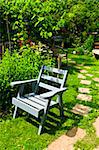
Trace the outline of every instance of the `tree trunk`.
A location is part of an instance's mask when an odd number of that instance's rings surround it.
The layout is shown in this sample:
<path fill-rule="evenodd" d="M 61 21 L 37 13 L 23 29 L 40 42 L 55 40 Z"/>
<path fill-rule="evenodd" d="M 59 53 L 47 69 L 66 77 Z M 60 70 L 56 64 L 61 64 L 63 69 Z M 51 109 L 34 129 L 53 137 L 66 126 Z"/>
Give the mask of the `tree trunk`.
<path fill-rule="evenodd" d="M 8 16 L 6 16 L 6 22 L 7 32 L 9 45 L 9 50 L 11 50 L 11 43 L 10 38 L 9 25 Z"/>

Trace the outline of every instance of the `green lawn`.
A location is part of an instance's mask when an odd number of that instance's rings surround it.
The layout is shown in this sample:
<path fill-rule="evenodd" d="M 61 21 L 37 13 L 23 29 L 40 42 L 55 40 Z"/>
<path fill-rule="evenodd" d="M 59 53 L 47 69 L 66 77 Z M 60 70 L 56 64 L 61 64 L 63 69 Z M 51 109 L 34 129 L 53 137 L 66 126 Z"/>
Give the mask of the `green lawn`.
<path fill-rule="evenodd" d="M 95 130 L 92 124 L 97 116 L 99 116 L 99 109 L 98 111 L 99 105 L 99 87 L 96 86 L 94 81 L 92 79 L 92 84 L 85 87 L 89 87 L 91 91 L 91 95 L 93 96 L 93 100 L 90 102 L 81 101 L 76 99 L 77 93 L 78 95 L 78 87 L 84 87 L 86 86 L 80 84 L 80 80 L 77 78 L 79 71 L 78 67 L 77 69 L 76 67 L 77 65 L 69 62 L 69 73 L 67 81 L 67 85 L 68 89 L 64 94 L 63 96 L 64 108 L 65 115 L 64 119 L 62 123 L 60 123 L 59 111 L 57 108 L 53 108 L 50 112 L 48 116 L 47 122 L 46 122 L 43 134 L 42 133 L 39 137 L 37 134 L 38 126 L 38 121 L 37 121 L 30 115 L 28 116 L 25 112 L 22 117 L 21 113 L 17 119 L 12 119 L 12 115 L 9 115 L 8 119 L 1 120 L 0 125 L 0 150 L 6 150 L 4 149 L 11 150 L 41 150 L 47 147 L 49 143 L 50 143 L 61 135 L 65 133 L 70 129 L 75 126 L 85 129 L 87 134 L 83 140 L 79 141 L 75 144 L 75 149 L 81 148 L 79 149 L 84 150 L 93 150 L 98 144 L 99 146 L 99 138 L 97 138 L 95 134 Z M 78 63 L 76 64 L 82 64 L 85 66 L 81 66 L 81 70 L 82 69 L 86 66 L 90 66 L 92 68 L 90 69 L 86 69 L 89 73 L 93 74 L 93 77 L 88 77 L 86 78 L 91 80 L 91 79 L 95 77 L 99 77 L 99 60 L 95 60 L 93 57 L 85 56 L 69 55 L 69 59 L 70 58 Z M 90 113 L 86 116 L 83 117 L 79 115 L 73 114 L 71 111 L 72 108 L 76 103 L 83 104 L 91 107 L 92 109 Z M 63 64 L 63 68 L 65 69 L 66 68 L 65 61 L 64 59 Z"/>

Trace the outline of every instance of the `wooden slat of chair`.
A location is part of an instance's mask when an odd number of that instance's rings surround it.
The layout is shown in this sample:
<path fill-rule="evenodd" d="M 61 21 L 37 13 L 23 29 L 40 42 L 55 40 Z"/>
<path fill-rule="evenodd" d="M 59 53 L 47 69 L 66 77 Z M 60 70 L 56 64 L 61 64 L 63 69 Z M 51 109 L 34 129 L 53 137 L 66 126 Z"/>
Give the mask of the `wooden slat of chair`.
<path fill-rule="evenodd" d="M 49 67 L 45 66 L 43 68 L 44 70 L 48 70 L 49 72 L 53 72 L 59 74 L 63 74 L 64 76 L 65 70 L 54 68 Z"/>
<path fill-rule="evenodd" d="M 41 87 L 52 91 L 57 90 L 59 89 L 55 87 L 44 83 L 42 82 L 40 82 L 39 85 Z"/>
<path fill-rule="evenodd" d="M 48 76 L 48 75 L 43 74 L 42 73 L 41 78 L 44 79 L 54 82 L 61 84 L 63 81 L 63 80 L 52 76 Z"/>
<path fill-rule="evenodd" d="M 40 110 L 33 107 L 21 101 L 16 98 L 12 98 L 12 104 L 16 105 L 15 106 L 15 110 L 13 116 L 14 119 L 16 115 L 17 107 L 18 107 L 25 111 L 38 118 L 39 112 Z"/>
<path fill-rule="evenodd" d="M 23 98 L 19 98 L 19 100 L 35 108 L 40 110 L 43 109 L 44 109 L 44 105 L 41 105 L 41 103 L 37 104 L 39 103 L 36 103 L 37 98 L 35 98 L 35 101 L 31 100 L 27 98 L 21 97 Z"/>
<path fill-rule="evenodd" d="M 44 101 L 41 99 L 35 97 L 29 96 L 28 95 L 28 99 L 36 103 L 41 105 L 41 106 L 45 107 L 46 101 Z"/>

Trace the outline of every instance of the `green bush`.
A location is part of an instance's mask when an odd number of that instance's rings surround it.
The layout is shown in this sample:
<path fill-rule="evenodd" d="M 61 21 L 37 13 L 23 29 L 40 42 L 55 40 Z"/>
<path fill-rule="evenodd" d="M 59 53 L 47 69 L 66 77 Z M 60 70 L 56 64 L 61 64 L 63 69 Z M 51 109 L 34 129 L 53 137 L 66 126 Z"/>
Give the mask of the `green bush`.
<path fill-rule="evenodd" d="M 75 51 L 79 54 L 90 54 L 90 52 L 91 52 L 93 48 L 94 38 L 91 34 L 80 47 L 75 48 Z"/>
<path fill-rule="evenodd" d="M 79 54 L 84 54 L 84 50 L 82 45 L 81 47 L 76 48 L 76 52 Z"/>
<path fill-rule="evenodd" d="M 84 52 L 89 53 L 91 52 L 93 48 L 94 38 L 91 34 L 86 40 L 83 45 Z"/>
<path fill-rule="evenodd" d="M 24 47 L 24 51 L 19 54 L 18 52 L 14 51 L 13 54 L 9 54 L 11 53 L 7 50 L 0 64 L 0 107 L 3 109 L 9 107 L 9 104 L 11 104 L 11 90 L 10 83 L 13 81 L 20 80 L 24 80 L 28 79 L 35 78 L 37 77 L 40 69 L 43 64 L 47 65 L 51 65 L 53 63 L 52 59 L 50 59 L 47 61 L 43 58 L 42 57 L 40 53 L 36 51 L 34 52 L 29 47 L 27 48 Z"/>

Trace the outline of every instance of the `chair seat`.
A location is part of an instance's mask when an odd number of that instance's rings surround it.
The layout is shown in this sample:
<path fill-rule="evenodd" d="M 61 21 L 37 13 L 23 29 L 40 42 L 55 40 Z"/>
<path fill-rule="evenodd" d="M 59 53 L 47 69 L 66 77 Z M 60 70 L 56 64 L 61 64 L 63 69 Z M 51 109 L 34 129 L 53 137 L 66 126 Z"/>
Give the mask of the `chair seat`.
<path fill-rule="evenodd" d="M 40 112 L 40 111 L 44 111 L 45 105 L 46 107 L 46 102 L 49 100 L 47 99 L 42 98 L 38 95 L 35 96 L 37 97 L 30 96 L 18 98 L 13 97 L 12 100 L 12 104 L 13 104 L 25 111 L 36 117 L 38 117 Z M 52 100 L 51 99 L 50 107 L 52 107 L 57 104 L 58 104 L 58 103 Z"/>
<path fill-rule="evenodd" d="M 46 99 L 52 96 L 53 91 L 49 91 L 44 93 L 38 95 L 38 94 L 33 93 L 25 94 L 25 97 L 32 96 L 34 97 Z"/>

